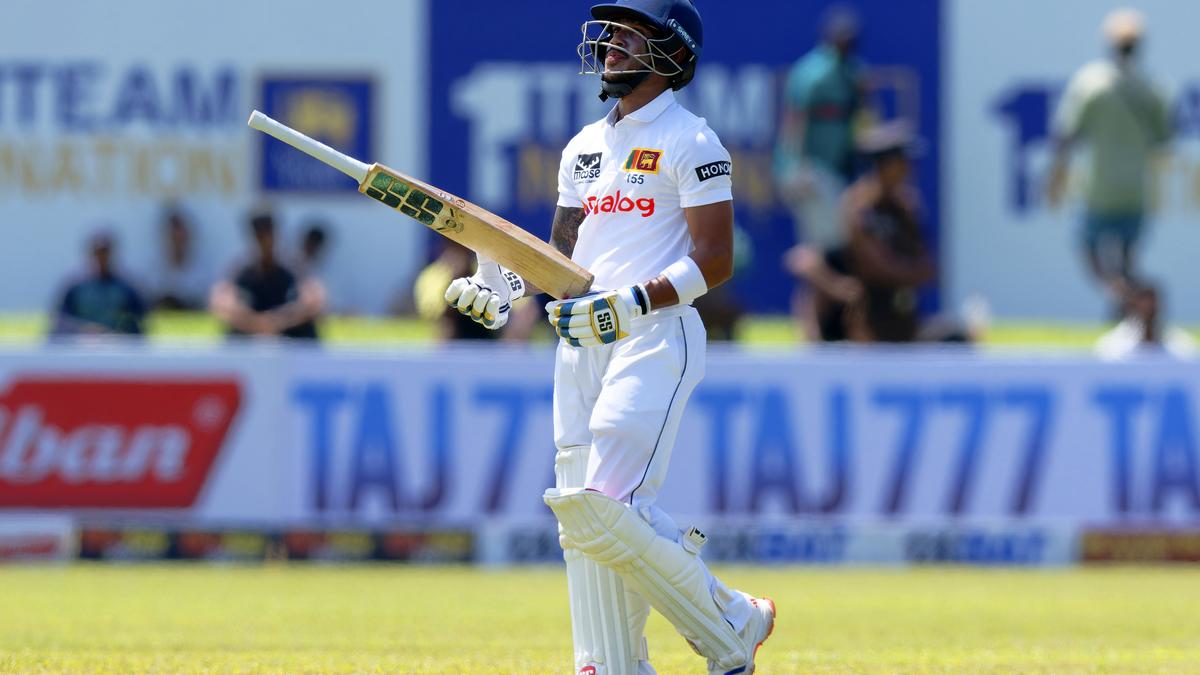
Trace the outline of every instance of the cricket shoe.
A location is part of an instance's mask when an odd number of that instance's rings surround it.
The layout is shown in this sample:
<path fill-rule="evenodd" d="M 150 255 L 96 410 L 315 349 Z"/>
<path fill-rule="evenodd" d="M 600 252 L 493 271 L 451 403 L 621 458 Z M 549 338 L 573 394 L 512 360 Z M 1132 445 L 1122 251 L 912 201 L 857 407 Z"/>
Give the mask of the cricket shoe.
<path fill-rule="evenodd" d="M 745 665 L 729 670 L 722 667 L 716 662 L 708 659 L 708 675 L 749 675 L 755 671 L 755 659 L 758 650 L 773 632 L 776 615 L 775 603 L 770 598 L 756 598 L 748 594 L 742 593 L 751 604 L 753 611 L 751 616 L 739 634 L 750 655 L 750 659 Z"/>

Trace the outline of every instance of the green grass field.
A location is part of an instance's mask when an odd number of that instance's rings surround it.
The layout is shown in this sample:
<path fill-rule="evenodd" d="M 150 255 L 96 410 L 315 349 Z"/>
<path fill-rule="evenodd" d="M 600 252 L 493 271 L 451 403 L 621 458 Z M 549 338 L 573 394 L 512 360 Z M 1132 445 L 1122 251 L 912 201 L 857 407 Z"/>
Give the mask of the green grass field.
<path fill-rule="evenodd" d="M 171 673 L 321 672 L 436 673 L 570 673 L 570 636 L 562 571 L 551 567 L 505 571 L 401 566 L 308 566 L 76 565 L 61 567 L 0 567 L 0 672 Z M 1197 673 L 1200 663 L 1200 569 L 1179 567 L 1033 570 L 942 568 L 881 570 L 792 568 L 720 570 L 732 584 L 776 598 L 780 611 L 776 632 L 760 653 L 758 673 Z M 653 616 L 647 633 L 659 674 L 704 673 L 704 665 L 660 617 Z"/>

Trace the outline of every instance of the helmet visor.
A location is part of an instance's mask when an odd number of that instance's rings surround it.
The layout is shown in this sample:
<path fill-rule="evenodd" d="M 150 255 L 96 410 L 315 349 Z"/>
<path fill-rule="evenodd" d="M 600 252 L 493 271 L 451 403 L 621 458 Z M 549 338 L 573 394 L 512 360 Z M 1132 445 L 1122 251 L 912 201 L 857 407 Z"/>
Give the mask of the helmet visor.
<path fill-rule="evenodd" d="M 581 74 L 607 74 L 619 75 L 645 73 L 654 73 L 670 79 L 684 73 L 684 67 L 670 56 L 683 48 L 680 39 L 673 34 L 666 37 L 655 38 L 631 25 L 612 21 L 592 20 L 581 24 L 582 40 L 576 49 L 581 61 Z M 635 53 L 610 41 L 617 30 L 628 31 L 643 39 L 645 46 L 645 53 Z M 625 65 L 619 70 L 606 70 L 605 59 L 610 49 L 629 56 L 636 66 Z"/>

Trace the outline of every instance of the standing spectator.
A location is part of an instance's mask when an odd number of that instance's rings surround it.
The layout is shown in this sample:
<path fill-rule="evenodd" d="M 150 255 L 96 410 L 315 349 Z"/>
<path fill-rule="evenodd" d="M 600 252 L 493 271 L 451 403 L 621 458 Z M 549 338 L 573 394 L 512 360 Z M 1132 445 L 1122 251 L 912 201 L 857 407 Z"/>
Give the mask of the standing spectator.
<path fill-rule="evenodd" d="M 265 335 L 304 339 L 317 339 L 316 319 L 324 308 L 326 292 L 318 279 L 302 276 L 278 259 L 275 249 L 275 219 L 268 211 L 251 216 L 250 227 L 258 251 L 252 260 L 236 269 L 230 279 L 218 281 L 212 289 L 210 300 L 211 311 L 226 323 L 231 335 Z"/>
<path fill-rule="evenodd" d="M 1185 331 L 1177 327 L 1164 325 L 1162 318 L 1160 295 L 1156 285 L 1142 281 L 1120 285 L 1119 291 L 1123 299 L 1124 318 L 1119 324 L 1099 338 L 1095 347 L 1096 354 L 1102 359 L 1117 360 L 1135 355 L 1159 353 L 1181 358 L 1195 358 L 1197 351 L 1195 339 Z"/>
<path fill-rule="evenodd" d="M 871 162 L 870 170 L 848 189 L 844 198 L 843 214 L 848 240 L 846 263 L 850 272 L 862 285 L 866 326 L 872 340 L 880 342 L 910 342 L 916 340 L 919 332 L 918 288 L 934 279 L 936 269 L 926 249 L 920 225 L 921 211 L 919 195 L 908 179 L 911 171 L 910 152 L 914 143 L 906 123 L 894 122 L 878 126 L 863 137 L 860 146 Z"/>
<path fill-rule="evenodd" d="M 824 249 L 836 246 L 844 240 L 838 224 L 838 204 L 842 190 L 854 177 L 856 153 L 854 145 L 854 121 L 863 106 L 865 95 L 864 65 L 855 55 L 859 26 L 858 16 L 846 7 L 834 7 L 822 21 L 823 42 L 800 59 L 790 70 L 784 93 L 784 112 L 775 153 L 775 174 L 783 200 L 792 207 L 796 222 L 798 241 Z"/>
<path fill-rule="evenodd" d="M 160 262 L 153 285 L 153 306 L 158 309 L 195 311 L 203 309 L 209 286 L 208 276 L 203 265 L 194 253 L 191 228 L 185 214 L 178 205 L 169 205 L 166 210 L 163 221 L 164 255 Z"/>
<path fill-rule="evenodd" d="M 116 272 L 113 260 L 116 242 L 111 230 L 104 228 L 96 231 L 89 237 L 88 246 L 92 267 L 84 277 L 69 284 L 58 305 L 52 332 L 54 336 L 112 334 L 143 335 L 146 310 L 145 302 L 135 287 Z"/>
<path fill-rule="evenodd" d="M 1143 229 L 1153 154 L 1170 139 L 1166 102 L 1136 65 L 1144 31 L 1144 17 L 1137 11 L 1125 9 L 1110 13 L 1102 26 L 1111 50 L 1109 58 L 1094 61 L 1082 67 L 1069 82 L 1056 116 L 1054 157 L 1047 192 L 1051 205 L 1060 204 L 1065 190 L 1070 151 L 1078 144 L 1085 144 L 1091 150 L 1086 172 L 1082 241 L 1091 274 L 1120 302 L 1118 283 L 1136 275 L 1135 254 Z"/>

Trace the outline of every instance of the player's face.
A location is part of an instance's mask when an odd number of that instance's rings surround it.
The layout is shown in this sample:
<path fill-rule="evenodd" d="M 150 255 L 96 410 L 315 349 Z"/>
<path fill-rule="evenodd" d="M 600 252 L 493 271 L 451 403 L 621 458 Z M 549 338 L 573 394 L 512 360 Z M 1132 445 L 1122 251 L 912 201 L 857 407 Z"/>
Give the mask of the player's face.
<path fill-rule="evenodd" d="M 626 22 L 625 25 L 612 24 L 612 36 L 609 41 L 618 49 L 609 49 L 606 54 L 604 65 L 606 74 L 645 69 L 644 66 L 631 56 L 631 54 L 643 55 L 649 51 L 645 35 L 651 34 L 649 27 L 632 22 Z"/>

